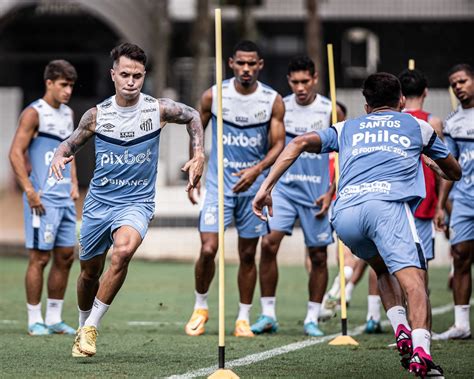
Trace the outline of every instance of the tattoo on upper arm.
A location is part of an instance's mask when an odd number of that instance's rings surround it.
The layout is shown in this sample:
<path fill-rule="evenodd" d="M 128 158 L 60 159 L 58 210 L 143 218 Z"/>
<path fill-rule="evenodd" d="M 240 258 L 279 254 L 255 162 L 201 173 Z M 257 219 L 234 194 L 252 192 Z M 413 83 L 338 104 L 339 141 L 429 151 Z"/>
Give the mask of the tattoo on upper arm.
<path fill-rule="evenodd" d="M 68 139 L 64 142 L 70 150 L 66 151 L 67 155 L 71 155 L 76 153 L 95 133 L 96 119 L 96 114 L 97 112 L 95 108 L 93 108 L 84 113 L 81 119 L 77 128 Z"/>
<path fill-rule="evenodd" d="M 165 98 L 158 99 L 160 106 L 160 116 L 162 122 L 168 122 L 180 124 L 187 124 L 187 130 L 191 138 L 191 144 L 194 149 L 203 147 L 203 130 L 199 113 L 193 108 L 181 103 Z"/>

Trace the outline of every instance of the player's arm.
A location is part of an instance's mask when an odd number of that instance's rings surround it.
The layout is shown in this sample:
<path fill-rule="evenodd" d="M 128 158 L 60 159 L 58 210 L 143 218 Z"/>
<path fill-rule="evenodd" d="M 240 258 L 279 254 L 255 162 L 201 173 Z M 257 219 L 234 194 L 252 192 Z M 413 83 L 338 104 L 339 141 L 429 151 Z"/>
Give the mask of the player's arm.
<path fill-rule="evenodd" d="M 38 129 L 39 119 L 37 111 L 31 107 L 27 107 L 20 116 L 18 127 L 11 146 L 9 155 L 9 159 L 17 181 L 23 191 L 25 192 L 30 208 L 40 215 L 44 213 L 44 208 L 41 202 L 39 194 L 35 190 L 29 178 L 27 166 L 26 152 L 30 143 Z"/>
<path fill-rule="evenodd" d="M 320 207 L 320 209 L 315 215 L 315 217 L 319 218 L 323 218 L 328 211 L 335 192 L 336 190 L 336 185 L 335 181 L 333 181 L 330 186 L 327 192 L 322 195 L 316 199 L 315 204 Z"/>
<path fill-rule="evenodd" d="M 180 124 L 186 124 L 186 127 L 191 140 L 191 147 L 193 154 L 192 158 L 182 167 L 182 171 L 188 172 L 188 183 L 185 190 L 188 191 L 195 187 L 201 178 L 204 166 L 204 131 L 199 113 L 194 109 L 184 104 L 168 99 L 163 98 L 158 100 L 159 101 L 161 122 L 168 122 Z"/>
<path fill-rule="evenodd" d="M 455 182 L 451 181 L 442 179 L 439 187 L 438 202 L 436 206 L 436 210 L 434 220 L 436 228 L 441 231 L 445 230 L 447 226 L 445 224 L 445 210 L 449 194 Z"/>
<path fill-rule="evenodd" d="M 266 179 L 265 179 L 260 188 L 253 201 L 252 207 L 254 212 L 260 219 L 265 220 L 267 219 L 263 212 L 264 207 L 268 206 L 269 215 L 273 217 L 271 192 L 273 188 L 284 173 L 303 152 L 320 153 L 322 145 L 321 139 L 318 133 L 311 132 L 296 137 L 290 142 L 278 157 Z"/>
<path fill-rule="evenodd" d="M 79 197 L 79 188 L 77 176 L 77 169 L 75 161 L 73 161 L 75 160 L 71 161 L 71 191 L 70 195 L 73 200 L 77 200 Z"/>
<path fill-rule="evenodd" d="M 212 88 L 207 89 L 201 97 L 199 109 L 201 120 L 204 130 L 206 129 L 212 116 Z M 197 205 L 201 192 L 201 181 L 199 181 L 194 188 L 187 192 L 188 198 L 193 205 Z M 193 158 L 193 150 L 191 141 L 190 139 L 189 148 L 189 159 Z"/>
<path fill-rule="evenodd" d="M 266 156 L 257 165 L 242 170 L 232 175 L 238 176 L 239 180 L 232 189 L 235 193 L 247 191 L 262 172 L 273 164 L 283 149 L 285 144 L 285 130 L 283 122 L 285 111 L 284 103 L 280 95 L 277 95 L 272 108 L 272 114 L 270 122 L 269 138 L 270 146 Z"/>
<path fill-rule="evenodd" d="M 68 138 L 59 145 L 53 157 L 49 175 L 54 174 L 57 180 L 63 179 L 62 172 L 65 168 L 65 165 L 73 160 L 74 156 L 95 133 L 97 109 L 94 107 L 85 112 L 81 119 L 77 128 Z"/>
<path fill-rule="evenodd" d="M 431 117 L 430 117 L 428 122 L 432 127 L 438 136 L 439 138 L 443 139 L 443 124 L 441 119 L 437 117 L 433 116 Z"/>

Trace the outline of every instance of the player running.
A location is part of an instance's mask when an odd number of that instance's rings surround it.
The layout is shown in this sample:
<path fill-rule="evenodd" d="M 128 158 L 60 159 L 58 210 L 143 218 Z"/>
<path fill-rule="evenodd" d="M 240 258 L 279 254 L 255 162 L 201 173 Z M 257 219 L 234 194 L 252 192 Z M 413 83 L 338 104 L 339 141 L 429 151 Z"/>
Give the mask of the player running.
<path fill-rule="evenodd" d="M 470 300 L 472 289 L 471 267 L 474 262 L 474 124 L 474 68 L 466 64 L 460 64 L 453 67 L 448 74 L 450 85 L 461 104 L 446 120 L 444 124 L 444 134 L 446 142 L 451 152 L 458 160 L 462 168 L 463 178 L 453 186 L 453 182 L 443 181 L 441 185 L 435 222 L 439 228 L 444 228 L 444 210 L 448 196 L 452 197 L 453 201 L 450 223 L 450 239 L 452 250 L 454 269 L 452 285 L 455 308 L 455 324 L 448 331 L 432 336 L 436 340 L 459 339 L 466 339 L 471 337 L 470 322 Z"/>
<path fill-rule="evenodd" d="M 339 236 L 354 254 L 367 261 L 377 273 L 379 289 L 385 309 L 394 330 L 402 366 L 419 376 L 442 375 L 442 369 L 433 363 L 430 353 L 430 338 L 431 316 L 429 300 L 425 286 L 426 262 L 414 223 L 412 210 L 425 195 L 423 173 L 420 160 L 421 153 L 430 156 L 429 165 L 451 180 L 459 180 L 461 176 L 460 167 L 428 123 L 400 112 L 404 104 L 400 83 L 394 75 L 383 73 L 369 75 L 363 86 L 367 115 L 336 124 L 330 128 L 297 137 L 285 148 L 259 190 L 253 202 L 253 208 L 256 215 L 265 220 L 263 208 L 268 205 L 269 216 L 273 215 L 271 192 L 277 181 L 302 152 L 320 153 L 339 151 L 340 177 L 332 222 Z M 408 307 L 408 318 L 403 304 L 406 299 Z"/>
<path fill-rule="evenodd" d="M 43 97 L 30 104 L 21 114 L 17 131 L 12 143 L 9 158 L 17 180 L 24 193 L 23 199 L 24 207 L 25 244 L 29 252 L 29 261 L 25 281 L 28 316 L 28 333 L 33 336 L 45 335 L 54 333 L 63 334 L 74 334 L 75 330 L 66 324 L 62 319 L 63 301 L 69 274 L 74 258 L 74 247 L 76 243 L 76 212 L 74 201 L 79 195 L 75 164 L 71 164 L 63 174 L 64 179 L 60 182 L 48 178 L 48 171 L 54 152 L 61 142 L 73 132 L 73 111 L 65 104 L 69 103 L 77 76 L 75 68 L 66 60 L 55 60 L 48 63 L 44 70 L 45 93 Z M 48 296 L 45 319 L 42 318 L 41 302 L 44 269 L 52 256 L 52 263 L 48 278 L 47 287 Z"/>
<path fill-rule="evenodd" d="M 305 334 L 311 336 L 321 336 L 325 334 L 318 327 L 318 319 L 321 303 L 328 281 L 327 256 L 327 246 L 333 242 L 332 232 L 327 213 L 335 188 L 329 191 L 329 160 L 327 154 L 320 155 L 311 153 L 306 153 L 301 155 L 285 174 L 275 187 L 273 194 L 274 202 L 274 216 L 268 220 L 271 232 L 262 238 L 259 271 L 262 313 L 251 329 L 253 333 L 276 332 L 278 328 L 275 306 L 276 300 L 275 295 L 278 278 L 277 255 L 281 242 L 285 235 L 291 235 L 296 219 L 300 220 L 311 264 L 309 275 L 309 298 L 304 326 Z M 284 98 L 285 110 L 286 145 L 296 136 L 312 131 L 321 130 L 330 127 L 331 107 L 330 100 L 316 93 L 316 86 L 318 78 L 314 63 L 308 56 L 293 58 L 289 63 L 287 79 L 293 94 Z"/>
<path fill-rule="evenodd" d="M 240 261 L 238 276 L 238 284 L 240 297 L 239 310 L 235 326 L 234 335 L 238 337 L 254 337 L 250 328 L 249 317 L 257 274 L 255 262 L 256 249 L 259 238 L 267 233 L 267 225 L 253 215 L 251 204 L 252 200 L 264 178 L 263 172 L 271 166 L 284 147 L 284 106 L 281 96 L 275 91 L 257 80 L 264 63 L 257 45 L 250 41 L 241 41 L 234 47 L 232 55 L 229 59 L 229 66 L 233 71 L 234 77 L 223 82 L 222 89 L 224 162 L 224 223 L 227 228 L 234 218 L 238 234 L 238 249 Z M 201 123 L 206 126 L 212 118 L 212 149 L 206 179 L 206 193 L 202 206 L 199 229 L 201 240 L 200 254 L 195 266 L 195 301 L 194 310 L 185 328 L 185 332 L 192 337 L 205 333 L 205 324 L 208 319 L 208 291 L 215 272 L 215 258 L 218 247 L 218 203 L 217 180 L 217 104 L 216 85 L 204 92 L 201 101 Z M 197 201 L 194 193 L 188 192 L 190 200 L 195 205 Z"/>
<path fill-rule="evenodd" d="M 197 184 L 202 174 L 204 161 L 203 144 L 203 128 L 197 111 L 183 104 L 166 99 L 156 99 L 140 92 L 145 78 L 146 55 L 142 49 L 136 45 L 125 43 L 114 48 L 110 53 L 114 63 L 110 73 L 115 86 L 115 95 L 89 110 L 84 114 L 75 133 L 58 147 L 51 164 L 51 169 L 57 179 L 62 180 L 66 164 L 73 160 L 74 155 L 91 137 L 95 136 L 96 165 L 84 206 L 80 243 L 81 272 L 77 284 L 79 324 L 72 350 L 73 357 L 86 357 L 96 354 L 97 330 L 100 322 L 126 278 L 129 263 L 146 234 L 148 225 L 154 214 L 154 203 L 160 134 L 166 123 L 186 124 L 194 155 L 181 169 L 189 172 L 188 191 Z M 112 245 L 113 249 L 109 266 L 99 282 L 104 266 L 107 252 Z"/>

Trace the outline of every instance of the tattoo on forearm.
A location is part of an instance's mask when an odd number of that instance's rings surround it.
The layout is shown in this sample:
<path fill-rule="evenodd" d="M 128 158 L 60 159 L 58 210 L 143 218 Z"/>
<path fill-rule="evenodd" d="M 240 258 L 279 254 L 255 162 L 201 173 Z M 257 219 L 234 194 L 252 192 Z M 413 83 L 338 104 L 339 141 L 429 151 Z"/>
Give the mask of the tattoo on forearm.
<path fill-rule="evenodd" d="M 94 108 L 87 111 L 82 117 L 77 128 L 68 139 L 61 143 L 58 149 L 62 154 L 62 155 L 67 157 L 74 154 L 92 137 L 95 132 L 96 114 L 95 108 Z"/>

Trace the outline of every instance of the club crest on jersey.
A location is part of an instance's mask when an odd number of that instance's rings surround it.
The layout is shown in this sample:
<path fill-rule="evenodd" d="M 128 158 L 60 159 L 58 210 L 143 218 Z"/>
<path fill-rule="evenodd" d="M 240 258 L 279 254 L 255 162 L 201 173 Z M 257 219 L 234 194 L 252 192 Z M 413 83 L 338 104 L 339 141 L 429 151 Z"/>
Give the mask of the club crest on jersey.
<path fill-rule="evenodd" d="M 265 110 L 261 110 L 254 114 L 255 119 L 260 122 L 265 120 L 267 117 L 267 111 Z"/>
<path fill-rule="evenodd" d="M 140 125 L 140 129 L 143 131 L 147 131 L 145 132 L 152 130 L 153 126 L 153 123 L 151 118 L 149 118 Z"/>

